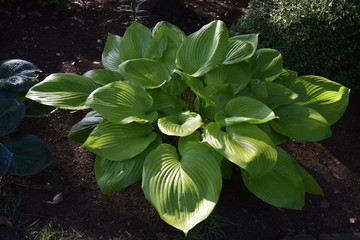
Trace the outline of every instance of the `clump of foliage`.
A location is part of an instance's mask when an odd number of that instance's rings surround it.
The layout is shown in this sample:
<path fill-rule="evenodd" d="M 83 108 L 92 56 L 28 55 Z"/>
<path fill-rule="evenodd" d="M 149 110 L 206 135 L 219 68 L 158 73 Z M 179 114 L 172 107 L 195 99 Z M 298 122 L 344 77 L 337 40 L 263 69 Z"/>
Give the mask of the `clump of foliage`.
<path fill-rule="evenodd" d="M 25 117 L 42 117 L 54 108 L 41 105 L 24 97 L 28 90 L 37 83 L 39 69 L 31 63 L 27 61 L 17 59 L 13 59 L 0 62 L 0 140 L 7 139 L 0 144 L 0 179 L 7 173 L 23 176 L 35 174 L 47 167 L 54 162 L 51 151 L 44 140 L 37 136 L 29 134 L 23 136 L 15 139 L 8 139 L 8 135 L 16 129 Z"/>
<path fill-rule="evenodd" d="M 358 64 L 360 61 L 360 6 L 358 1 L 340 0 L 307 0 L 291 1 L 271 0 L 267 1 L 257 0 L 251 0 L 249 6 L 249 12 L 232 27 L 232 31 L 236 34 L 256 33 L 261 33 L 259 44 L 262 47 L 275 47 L 284 55 L 286 67 L 302 73 L 304 72 L 323 76 L 334 80 L 350 87 L 355 90 L 360 88 L 360 65 Z"/>
<path fill-rule="evenodd" d="M 266 202 L 278 207 L 300 209 L 304 206 L 305 192 L 322 195 L 322 190 L 313 178 L 288 153 L 278 146 L 291 138 L 303 141 L 319 141 L 331 136 L 330 126 L 340 118 L 348 103 L 349 88 L 319 76 L 297 76 L 296 72 L 283 68 L 282 54 L 274 49 L 257 49 L 258 35 L 252 34 L 229 37 L 228 29 L 222 21 L 213 21 L 187 37 L 178 27 L 166 22 L 160 22 L 151 30 L 137 22 L 132 23 L 123 36 L 109 34 L 102 56 L 103 69 L 89 70 L 83 76 L 70 73 L 56 73 L 49 76 L 43 81 L 30 89 L 26 97 L 47 105 L 73 110 L 92 109 L 81 121 L 72 127 L 68 136 L 96 154 L 95 169 L 96 180 L 104 194 L 111 194 L 142 179 L 143 192 L 163 220 L 186 233 L 197 224 L 207 218 L 214 208 L 219 198 L 223 177 L 229 177 L 233 167 L 240 168 L 245 185 L 257 196 Z"/>

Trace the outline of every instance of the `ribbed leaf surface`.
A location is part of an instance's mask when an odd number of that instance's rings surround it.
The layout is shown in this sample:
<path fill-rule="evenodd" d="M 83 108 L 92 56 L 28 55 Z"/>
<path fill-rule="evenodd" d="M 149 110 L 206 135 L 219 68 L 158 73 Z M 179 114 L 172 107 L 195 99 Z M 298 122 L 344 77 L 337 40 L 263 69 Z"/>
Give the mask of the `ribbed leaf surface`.
<path fill-rule="evenodd" d="M 19 125 L 23 119 L 24 118 L 25 110 L 25 106 L 23 103 L 16 99 L 0 99 L 0 136 L 3 136 L 15 130 Z"/>
<path fill-rule="evenodd" d="M 102 57 L 101 61 L 104 68 L 110 70 L 115 71 L 119 71 L 118 68 L 122 61 L 120 57 L 120 43 L 122 39 L 121 37 L 116 35 L 110 34 L 108 34 L 107 40 L 104 49 L 102 53 Z"/>
<path fill-rule="evenodd" d="M 94 129 L 103 119 L 101 115 L 94 111 L 90 111 L 92 112 L 87 113 L 85 117 L 79 122 L 74 125 L 73 125 L 68 134 L 68 137 L 75 141 L 79 142 L 80 143 L 84 143 L 90 134 Z"/>
<path fill-rule="evenodd" d="M 227 54 L 224 61 L 223 60 L 223 64 L 233 64 L 238 63 L 250 58 L 255 52 L 257 47 L 258 39 L 258 34 L 251 34 L 247 35 L 241 35 L 235 36 L 229 39 L 227 50 Z"/>
<path fill-rule="evenodd" d="M 158 122 L 158 126 L 161 131 L 165 134 L 172 136 L 186 136 L 191 134 L 195 131 L 200 127 L 202 126 L 202 119 L 200 115 L 196 113 L 187 111 L 189 112 L 186 112 L 182 113 L 178 116 L 167 116 L 159 119 Z"/>
<path fill-rule="evenodd" d="M 116 70 L 118 71 L 114 71 L 105 69 L 94 69 L 83 74 L 83 76 L 90 78 L 96 83 L 101 86 L 111 83 L 115 81 L 119 81 L 124 80 L 124 78 L 119 71 L 119 69 Z"/>
<path fill-rule="evenodd" d="M 256 51 L 251 60 L 252 78 L 255 79 L 274 80 L 274 78 L 280 74 L 282 70 L 283 66 L 283 59 L 281 53 L 276 50 L 272 49 L 263 48 Z"/>

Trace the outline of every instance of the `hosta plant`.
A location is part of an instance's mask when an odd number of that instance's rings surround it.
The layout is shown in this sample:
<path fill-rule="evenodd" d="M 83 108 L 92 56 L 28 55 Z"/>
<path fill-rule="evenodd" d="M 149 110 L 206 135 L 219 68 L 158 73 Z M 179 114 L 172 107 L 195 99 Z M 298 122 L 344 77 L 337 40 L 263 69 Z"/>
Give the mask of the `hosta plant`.
<path fill-rule="evenodd" d="M 28 90 L 37 83 L 39 69 L 31 63 L 27 61 L 16 59 L 12 59 L 0 62 L 0 139 L 8 139 L 4 141 L 0 141 L 0 179 L 7 173 L 23 176 L 31 175 L 37 173 L 47 167 L 54 162 L 51 151 L 47 144 L 44 140 L 37 136 L 29 134 L 13 139 L 6 136 L 15 130 L 23 120 L 25 116 L 28 117 L 38 117 L 43 116 L 50 112 L 53 108 L 39 104 L 24 97 Z"/>
<path fill-rule="evenodd" d="M 102 56 L 103 69 L 89 70 L 83 76 L 70 73 L 57 73 L 49 76 L 30 90 L 26 97 L 44 104 L 65 109 L 90 109 L 85 118 L 71 128 L 69 136 L 97 155 L 95 162 L 95 175 L 102 192 L 108 195 L 142 179 L 142 191 L 163 220 L 186 233 L 197 224 L 209 216 L 218 201 L 223 177 L 229 177 L 233 168 L 239 168 L 246 187 L 262 200 L 277 207 L 300 209 L 304 206 L 305 192 L 322 195 L 322 190 L 309 173 L 278 145 L 292 139 L 304 141 L 317 141 L 330 137 L 331 133 L 330 125 L 339 119 L 347 106 L 349 89 L 339 84 L 318 76 L 299 76 L 294 72 L 284 68 L 281 54 L 273 49 L 257 49 L 258 35 L 253 34 L 230 37 L 223 21 L 213 21 L 187 37 L 178 27 L 166 22 L 160 22 L 151 30 L 136 21 L 127 29 L 123 37 L 109 34 Z"/>

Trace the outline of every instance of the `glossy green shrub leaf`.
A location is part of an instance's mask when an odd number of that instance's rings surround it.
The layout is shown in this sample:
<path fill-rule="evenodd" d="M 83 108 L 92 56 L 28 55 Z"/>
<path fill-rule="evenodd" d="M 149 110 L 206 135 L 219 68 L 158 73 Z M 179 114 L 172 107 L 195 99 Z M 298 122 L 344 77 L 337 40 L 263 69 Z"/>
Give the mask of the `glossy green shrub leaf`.
<path fill-rule="evenodd" d="M 135 123 L 124 124 L 114 123 L 105 119 L 98 124 L 96 128 L 92 131 L 87 139 L 82 146 L 83 147 L 88 149 L 104 158 L 115 161 L 124 161 L 132 158 L 144 151 L 150 143 L 154 141 L 156 137 L 156 133 L 153 132 L 151 124 L 141 124 L 134 122 Z"/>
<path fill-rule="evenodd" d="M 114 82 L 97 89 L 89 96 L 86 102 L 86 105 L 94 110 L 110 121 L 124 124 L 132 122 L 138 122 L 142 123 L 149 122 L 153 122 L 157 116 L 156 112 L 147 113 L 150 111 L 153 101 L 152 97 L 148 94 L 144 88 L 131 85 L 129 82 L 125 82 L 117 81 L 119 82 Z"/>
<path fill-rule="evenodd" d="M 140 180 L 142 176 L 143 164 L 145 159 L 149 153 L 161 144 L 161 140 L 162 139 L 158 138 L 150 144 L 143 152 L 136 156 L 128 160 L 120 161 L 115 161 L 109 160 L 100 156 L 96 156 L 95 167 L 95 174 L 96 180 L 103 194 L 111 194 L 119 190 L 123 189 Z"/>
<path fill-rule="evenodd" d="M 301 141 L 319 141 L 327 138 L 331 136 L 331 130 L 329 124 L 325 118 L 321 116 L 318 112 L 311 108 L 296 104 L 290 104 L 288 105 L 280 106 L 274 109 L 275 114 L 280 118 L 274 120 L 270 122 L 273 129 L 282 134 L 294 139 Z"/>
<path fill-rule="evenodd" d="M 106 43 L 104 49 L 102 53 L 101 61 L 104 68 L 108 70 L 114 71 L 118 71 L 118 67 L 121 63 L 122 61 L 120 57 L 120 43 L 122 39 L 121 37 L 116 35 L 110 34 L 108 34 Z"/>
<path fill-rule="evenodd" d="M 0 99 L 0 136 L 3 136 L 15 130 L 19 125 L 23 119 L 25 114 L 25 106 L 23 103 L 16 99 Z"/>
<path fill-rule="evenodd" d="M 142 87 L 149 89 L 157 88 L 161 86 L 166 82 L 170 80 L 171 76 L 170 71 L 164 64 L 158 61 L 149 59 L 137 59 L 131 60 L 126 61 L 119 66 L 120 71 L 125 78 L 134 85 Z"/>
<path fill-rule="evenodd" d="M 158 122 L 158 126 L 162 133 L 172 136 L 186 136 L 191 134 L 195 131 L 202 126 L 202 119 L 200 115 L 196 113 L 187 111 L 189 112 L 184 112 L 182 113 L 178 116 L 167 116 L 159 119 Z"/>
<path fill-rule="evenodd" d="M 90 111 L 92 112 L 87 113 L 83 119 L 79 122 L 74 125 L 73 125 L 68 134 L 68 137 L 73 140 L 80 143 L 84 143 L 90 134 L 95 128 L 103 119 L 101 115 L 94 111 Z"/>
<path fill-rule="evenodd" d="M 263 48 L 265 49 L 260 49 L 256 51 L 251 60 L 252 78 L 255 79 L 273 80 L 281 73 L 283 66 L 283 59 L 281 53 L 276 50 L 272 49 L 267 49 Z"/>
<path fill-rule="evenodd" d="M 221 128 L 219 124 L 215 123 L 211 123 L 206 126 L 204 134 L 203 141 L 208 143 L 213 148 L 229 160 L 247 171 L 251 176 L 256 177 L 264 175 L 266 173 L 275 165 L 277 157 L 277 153 L 269 137 L 256 126 L 251 124 L 245 123 L 240 124 L 231 127 L 227 127 L 225 133 Z"/>
<path fill-rule="evenodd" d="M 46 142 L 42 139 L 36 136 L 28 134 L 16 139 L 9 140 L 4 142 L 3 145 L 10 150 L 13 154 L 12 160 L 8 170 L 9 173 L 21 176 L 27 176 L 35 174 L 41 171 L 55 162 L 50 149 Z"/>
<path fill-rule="evenodd" d="M 300 96 L 294 102 L 311 108 L 315 110 L 321 114 L 329 123 L 331 125 L 337 121 L 338 121 L 345 111 L 348 104 L 350 90 L 338 83 L 334 82 L 322 77 L 316 76 L 303 76 L 298 78 L 288 87 Z"/>
<path fill-rule="evenodd" d="M 111 83 L 115 81 L 120 81 L 124 80 L 124 79 L 123 75 L 120 73 L 121 72 L 104 69 L 93 69 L 83 74 L 83 76 L 90 78 L 97 84 L 101 86 Z M 117 70 L 119 70 L 118 68 L 117 66 Z"/>
<path fill-rule="evenodd" d="M 86 100 L 90 93 L 97 89 L 98 85 L 90 78 L 70 73 L 56 73 L 49 76 L 44 80 L 30 89 L 26 96 L 26 97 L 30 99 L 38 102 L 42 104 L 65 109 L 78 110 L 87 108 L 85 105 Z"/>
<path fill-rule="evenodd" d="M 229 40 L 227 50 L 227 54 L 223 63 L 224 64 L 228 65 L 238 63 L 246 60 L 250 58 L 255 52 L 257 47 L 258 39 L 258 34 L 250 34 L 246 35 L 240 35 L 232 37 Z"/>
<path fill-rule="evenodd" d="M 7 172 L 11 163 L 13 155 L 14 154 L 10 151 L 4 145 L 0 143 L 0 181 L 2 178 Z"/>
<path fill-rule="evenodd" d="M 145 52 L 152 37 L 151 31 L 148 28 L 141 24 L 136 22 L 133 22 L 127 29 L 125 32 L 123 37 L 120 42 L 119 53 L 120 58 L 122 62 L 123 62 L 127 60 L 140 58 L 144 57 L 145 53 Z"/>
<path fill-rule="evenodd" d="M 186 233 L 197 224 L 209 216 L 218 201 L 222 184 L 221 172 L 219 166 L 210 149 L 204 144 L 189 141 L 185 146 L 180 159 L 177 153 L 176 148 L 168 144 L 163 144 L 149 154 L 144 163 L 142 187 L 146 197 L 155 208 L 163 220 Z"/>
<path fill-rule="evenodd" d="M 184 41 L 180 47 L 177 53 L 176 62 L 177 66 L 181 69 L 186 73 L 195 77 L 201 76 L 208 72 L 224 59 L 226 52 L 228 41 L 228 31 L 225 25 L 222 21 L 214 21 L 204 26 L 198 31 L 188 36 Z"/>

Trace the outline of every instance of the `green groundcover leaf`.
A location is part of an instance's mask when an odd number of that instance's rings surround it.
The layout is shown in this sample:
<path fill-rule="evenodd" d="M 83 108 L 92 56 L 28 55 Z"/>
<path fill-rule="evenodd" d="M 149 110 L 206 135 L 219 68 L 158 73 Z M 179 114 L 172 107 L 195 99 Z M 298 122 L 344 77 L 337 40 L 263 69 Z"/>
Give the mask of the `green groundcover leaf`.
<path fill-rule="evenodd" d="M 253 79 L 268 80 L 274 80 L 281 72 L 283 68 L 283 59 L 281 53 L 274 49 L 263 48 L 256 51 L 251 60 L 252 77 Z"/>
<path fill-rule="evenodd" d="M 167 116 L 159 119 L 158 122 L 158 126 L 161 131 L 165 134 L 172 136 L 186 136 L 191 134 L 195 131 L 202 126 L 202 119 L 200 115 L 196 113 L 187 111 L 182 113 L 178 116 Z"/>
<path fill-rule="evenodd" d="M 83 119 L 79 122 L 74 125 L 73 125 L 68 134 L 68 137 L 75 141 L 80 143 L 84 143 L 90 134 L 94 129 L 103 119 L 101 115 L 94 111 L 90 111 L 92 112 L 87 113 Z"/>
<path fill-rule="evenodd" d="M 15 130 L 19 125 L 23 119 L 24 118 L 25 110 L 25 105 L 21 102 L 16 99 L 0 99 L 0 136 L 3 136 Z"/>
<path fill-rule="evenodd" d="M 97 154 L 104 158 L 115 161 L 124 161 L 132 158 L 144 151 L 150 143 L 154 141 L 156 137 L 156 133 L 153 132 L 151 124 L 142 124 L 136 123 L 122 124 L 114 123 L 104 119 L 91 133 L 82 146 Z"/>
<path fill-rule="evenodd" d="M 253 177 L 261 176 L 265 174 L 275 165 L 277 157 L 277 152 L 272 142 L 266 134 L 259 128 L 255 125 L 244 123 L 229 127 L 226 128 L 226 132 L 222 131 L 220 125 L 216 123 L 210 123 L 205 129 L 203 142 L 206 142 L 218 152 L 229 160 L 247 171 Z"/>
<path fill-rule="evenodd" d="M 179 159 L 176 148 L 168 144 L 163 144 L 151 152 L 145 160 L 143 168 L 143 177 L 142 186 L 145 196 L 158 212 L 161 218 L 169 224 L 181 230 L 186 234 L 192 228 L 197 224 L 207 218 L 214 208 L 218 200 L 222 184 L 222 180 L 220 168 L 209 147 L 202 143 L 189 141 L 183 148 L 181 159 Z"/>
<path fill-rule="evenodd" d="M 301 76 L 292 83 L 289 88 L 300 95 L 294 102 L 311 108 L 315 110 L 321 114 L 329 123 L 331 125 L 337 121 L 338 121 L 345 111 L 348 104 L 349 98 L 349 94 L 350 90 L 338 83 L 334 82 L 322 77 L 316 76 Z"/>
<path fill-rule="evenodd" d="M 78 110 L 87 108 L 85 105 L 86 100 L 90 93 L 97 89 L 98 85 L 90 78 L 70 73 L 55 73 L 57 74 L 52 74 L 36 85 L 30 89 L 26 96 L 26 97 L 30 99 L 38 102 L 42 104 L 61 108 L 65 109 Z"/>
<path fill-rule="evenodd" d="M 120 43 L 122 38 L 119 36 L 111 34 L 108 34 L 107 40 L 103 51 L 102 54 L 101 62 L 105 69 L 115 71 L 119 71 L 118 67 L 121 63 L 122 61 L 120 57 Z"/>
<path fill-rule="evenodd" d="M 125 123 L 136 122 L 143 123 L 148 122 L 152 122 L 157 118 L 157 113 L 155 112 L 148 113 L 152 107 L 153 101 L 152 97 L 148 94 L 144 88 L 131 85 L 129 82 L 123 82 L 120 81 L 111 83 L 99 88 L 90 95 L 85 104 L 90 107 L 107 119 L 113 122 L 127 124 Z"/>

